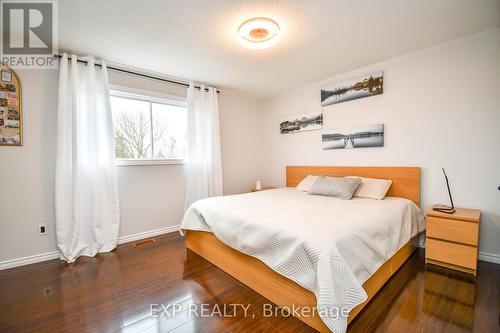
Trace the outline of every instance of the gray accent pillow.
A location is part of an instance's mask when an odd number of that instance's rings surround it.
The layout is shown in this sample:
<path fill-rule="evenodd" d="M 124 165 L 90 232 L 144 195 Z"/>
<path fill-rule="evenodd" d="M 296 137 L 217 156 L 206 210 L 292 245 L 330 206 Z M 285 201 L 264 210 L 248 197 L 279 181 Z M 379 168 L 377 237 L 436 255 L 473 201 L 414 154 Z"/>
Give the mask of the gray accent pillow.
<path fill-rule="evenodd" d="M 329 177 L 320 176 L 312 185 L 308 193 L 311 194 L 336 197 L 346 200 L 350 200 L 358 187 L 361 183 L 361 179 L 357 178 L 330 177 Z"/>

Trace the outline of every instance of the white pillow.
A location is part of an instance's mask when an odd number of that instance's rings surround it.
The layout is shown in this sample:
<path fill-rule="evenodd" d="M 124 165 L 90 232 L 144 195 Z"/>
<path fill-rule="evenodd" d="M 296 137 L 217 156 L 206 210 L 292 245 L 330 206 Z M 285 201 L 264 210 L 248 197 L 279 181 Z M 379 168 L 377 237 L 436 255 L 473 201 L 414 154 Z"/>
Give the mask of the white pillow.
<path fill-rule="evenodd" d="M 354 197 L 359 197 L 380 200 L 384 199 L 389 189 L 392 184 L 392 180 L 380 179 L 368 178 L 349 176 L 345 178 L 357 178 L 361 179 L 361 183 L 358 187 L 354 193 Z"/>
<path fill-rule="evenodd" d="M 316 181 L 319 176 L 308 175 L 298 184 L 296 188 L 300 190 L 305 192 L 309 192 L 314 182 Z"/>

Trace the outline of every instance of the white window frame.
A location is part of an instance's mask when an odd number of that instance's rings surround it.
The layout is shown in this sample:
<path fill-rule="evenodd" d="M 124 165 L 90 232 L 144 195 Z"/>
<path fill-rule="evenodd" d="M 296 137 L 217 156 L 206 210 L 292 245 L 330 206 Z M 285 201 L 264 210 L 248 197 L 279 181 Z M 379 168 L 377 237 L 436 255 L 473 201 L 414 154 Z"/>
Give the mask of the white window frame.
<path fill-rule="evenodd" d="M 187 102 L 185 97 L 171 95 L 121 86 L 119 85 L 110 85 L 110 97 L 119 97 L 132 99 L 175 106 L 179 106 L 187 108 Z M 140 166 L 163 165 L 181 165 L 186 163 L 185 159 L 124 159 L 116 158 L 115 166 Z"/>

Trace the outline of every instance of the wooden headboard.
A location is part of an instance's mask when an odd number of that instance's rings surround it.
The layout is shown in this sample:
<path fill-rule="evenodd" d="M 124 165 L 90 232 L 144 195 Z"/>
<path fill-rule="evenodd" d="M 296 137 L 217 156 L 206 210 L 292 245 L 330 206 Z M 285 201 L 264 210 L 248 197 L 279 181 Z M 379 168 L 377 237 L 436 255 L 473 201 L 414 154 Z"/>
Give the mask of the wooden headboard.
<path fill-rule="evenodd" d="M 418 207 L 420 204 L 420 167 L 361 167 L 339 166 L 286 166 L 286 183 L 287 187 L 295 187 L 308 175 L 317 175 L 337 177 L 352 176 L 366 177 L 371 178 L 388 179 L 392 179 L 392 184 L 387 195 L 405 198 L 413 201 Z"/>

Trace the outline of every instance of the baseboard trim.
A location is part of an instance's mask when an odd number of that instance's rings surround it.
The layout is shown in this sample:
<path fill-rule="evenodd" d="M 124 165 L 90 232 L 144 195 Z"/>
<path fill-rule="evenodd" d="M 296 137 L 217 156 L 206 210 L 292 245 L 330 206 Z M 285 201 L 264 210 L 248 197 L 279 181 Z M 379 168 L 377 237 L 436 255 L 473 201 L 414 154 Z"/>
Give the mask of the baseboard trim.
<path fill-rule="evenodd" d="M 481 250 L 478 254 L 478 259 L 480 260 L 498 264 L 500 264 L 500 255 L 491 253 L 481 252 Z"/>
<path fill-rule="evenodd" d="M 118 244 L 121 244 L 130 242 L 143 239 L 152 237 L 160 235 L 177 231 L 180 229 L 180 225 L 174 225 L 176 226 L 171 226 L 154 230 L 144 232 L 131 235 L 123 236 L 118 238 Z"/>
<path fill-rule="evenodd" d="M 4 261 L 0 262 L 0 270 L 2 270 L 17 267 L 36 263 L 55 259 L 59 258 L 60 254 L 59 251 L 52 251 L 54 252 L 49 252 L 41 254 L 14 259 Z"/>
<path fill-rule="evenodd" d="M 56 259 L 60 257 L 59 251 L 49 252 L 30 256 L 7 260 L 0 262 L 0 270 L 18 267 L 50 260 Z M 177 231 L 180 229 L 180 225 L 176 225 L 144 232 L 131 235 L 123 236 L 118 238 L 118 244 L 126 243 L 138 240 L 152 237 L 160 235 Z"/>

